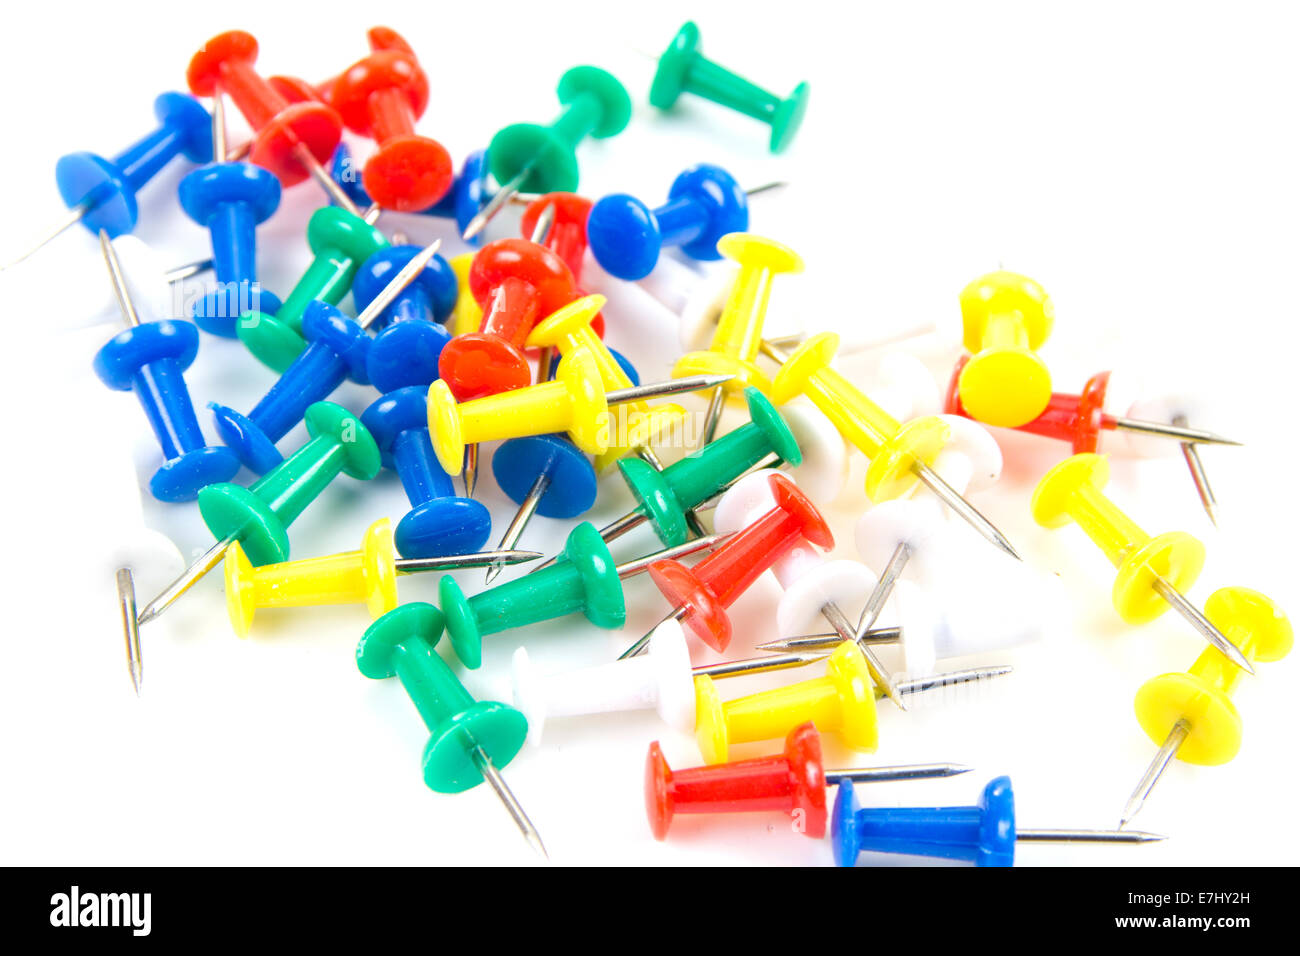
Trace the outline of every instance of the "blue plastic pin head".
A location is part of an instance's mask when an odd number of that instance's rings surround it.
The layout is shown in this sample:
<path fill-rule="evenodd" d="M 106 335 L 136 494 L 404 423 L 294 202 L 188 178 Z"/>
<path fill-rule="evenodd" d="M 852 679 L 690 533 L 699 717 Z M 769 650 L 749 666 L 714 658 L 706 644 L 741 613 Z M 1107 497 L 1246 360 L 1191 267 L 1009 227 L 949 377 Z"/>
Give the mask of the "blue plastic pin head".
<path fill-rule="evenodd" d="M 717 250 L 717 241 L 727 233 L 747 231 L 749 219 L 746 196 L 733 177 L 720 167 L 702 164 L 683 171 L 673 182 L 667 203 L 653 210 L 636 198 L 623 194 L 603 197 L 592 209 L 587 226 L 588 240 L 592 253 L 605 271 L 619 278 L 634 280 L 648 276 L 654 268 L 664 247 L 677 246 L 691 259 L 712 261 L 721 258 Z"/>
<path fill-rule="evenodd" d="M 103 230 L 112 238 L 133 231 L 138 218 L 137 192 L 174 158 L 181 155 L 196 163 L 211 162 L 213 152 L 210 116 L 197 100 L 185 94 L 168 91 L 154 101 L 154 112 L 160 126 L 110 160 L 89 152 L 70 153 L 58 159 L 55 171 L 57 187 L 66 206 L 71 209 L 84 205 L 88 208 L 80 222 L 93 234 Z"/>
<path fill-rule="evenodd" d="M 438 377 L 438 361 L 443 348 L 450 340 L 450 334 L 443 325 L 455 307 L 458 291 L 455 273 L 445 259 L 435 255 L 416 277 L 385 309 L 370 327 L 380 330 L 372 342 L 367 363 L 368 378 L 382 394 L 413 385 L 427 385 Z M 363 311 L 422 249 L 416 246 L 402 245 L 378 250 L 363 263 L 353 283 L 352 291 L 355 307 Z"/>
<path fill-rule="evenodd" d="M 841 866 L 853 866 L 862 851 L 963 860 L 979 866 L 1007 867 L 1013 865 L 1016 840 L 1014 797 L 1010 777 L 999 776 L 988 783 L 977 806 L 921 808 L 859 808 L 853 785 L 847 782 L 839 784 L 831 818 L 831 842 L 835 862 Z"/>
<path fill-rule="evenodd" d="M 281 196 L 281 183 L 270 171 L 247 162 L 222 162 L 207 165 L 190 173 L 181 181 L 178 192 L 180 203 L 187 215 L 210 232 L 217 288 L 193 304 L 193 319 L 204 331 L 229 338 L 236 338 L 236 324 L 240 315 L 252 311 L 272 315 L 279 310 L 280 302 L 276 296 L 261 289 L 257 281 L 256 250 L 256 228 L 277 210 Z"/>
<path fill-rule="evenodd" d="M 519 505 L 523 502 L 538 477 L 544 474 L 549 478 L 549 483 L 535 511 L 543 517 L 565 519 L 583 514 L 593 506 L 596 495 L 596 475 L 590 459 L 565 437 L 553 434 L 511 439 L 502 443 L 493 455 L 492 470 L 500 489 Z"/>
<path fill-rule="evenodd" d="M 399 521 L 395 533 L 396 548 L 405 557 L 412 558 L 471 553 L 481 549 L 491 532 L 491 515 L 481 502 L 455 495 L 452 481 L 436 458 L 429 434 L 425 387 L 411 386 L 383 395 L 364 412 L 361 419 L 378 444 L 384 466 L 397 472 L 413 509 Z"/>
<path fill-rule="evenodd" d="M 165 461 L 150 480 L 150 492 L 160 500 L 173 502 L 194 500 L 204 486 L 230 480 L 239 470 L 239 459 L 227 448 L 206 446 L 184 378 L 184 372 L 196 358 L 199 342 L 199 331 L 189 322 L 166 320 L 146 323 L 126 329 L 106 343 L 96 355 L 93 366 L 97 376 L 111 389 L 135 392 L 159 442 Z"/>

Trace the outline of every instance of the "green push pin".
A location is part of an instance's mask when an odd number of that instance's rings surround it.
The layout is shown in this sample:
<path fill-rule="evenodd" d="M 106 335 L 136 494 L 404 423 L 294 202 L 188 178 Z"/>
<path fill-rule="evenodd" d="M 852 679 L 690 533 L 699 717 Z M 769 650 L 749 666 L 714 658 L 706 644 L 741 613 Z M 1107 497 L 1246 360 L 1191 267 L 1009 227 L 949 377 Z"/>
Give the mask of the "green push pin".
<path fill-rule="evenodd" d="M 681 27 L 661 58 L 648 96 L 652 105 L 663 110 L 671 109 L 683 91 L 692 93 L 771 125 L 770 152 L 780 152 L 792 142 L 805 113 L 809 90 L 808 83 L 799 83 L 789 97 L 782 99 L 708 59 L 700 51 L 700 29 L 689 21 Z"/>
<path fill-rule="evenodd" d="M 487 153 L 490 173 L 503 186 L 467 226 L 461 238 L 471 240 L 511 198 L 522 191 L 530 193 L 571 192 L 577 189 L 580 174 L 575 149 L 587 135 L 600 139 L 614 136 L 626 128 L 632 113 L 631 100 L 624 86 L 611 74 L 595 66 L 577 66 L 567 71 L 558 82 L 557 95 L 564 108 L 559 118 L 548 126 L 525 123 L 512 124 L 499 131 L 490 142 Z"/>
<path fill-rule="evenodd" d="M 638 458 L 621 459 L 618 464 L 621 473 L 637 501 L 637 508 L 598 531 L 601 541 L 608 543 L 646 522 L 650 523 L 661 542 L 671 548 L 683 545 L 688 532 L 688 515 L 757 463 L 771 455 L 793 466 L 800 465 L 802 457 L 797 441 L 779 412 L 756 388 L 748 387 L 744 392 L 751 420 L 660 471 Z M 553 566 L 558 560 L 554 557 L 537 564 L 524 576 L 524 580 Z"/>
<path fill-rule="evenodd" d="M 358 669 L 371 680 L 398 677 L 431 734 L 422 756 L 425 784 L 438 793 L 459 793 L 488 781 L 532 846 L 543 856 L 547 855 L 540 836 L 499 772 L 520 750 L 527 736 L 527 722 L 521 712 L 498 701 L 476 701 L 434 649 L 445 627 L 442 613 L 433 605 L 415 601 L 384 614 L 366 630 L 356 650 Z"/>
<path fill-rule="evenodd" d="M 141 612 L 136 622 L 140 626 L 159 615 L 222 559 L 232 544 L 238 540 L 249 562 L 255 566 L 285 561 L 289 555 L 288 527 L 340 472 L 363 481 L 377 476 L 381 466 L 381 456 L 375 440 L 357 417 L 337 404 L 323 400 L 308 407 L 304 417 L 310 440 L 248 488 L 227 482 L 212 484 L 198 492 L 200 515 L 218 542 L 185 571 Z"/>
<path fill-rule="evenodd" d="M 274 316 L 254 311 L 243 313 L 237 326 L 237 335 L 252 354 L 264 364 L 278 372 L 284 372 L 307 344 L 301 333 L 303 313 L 310 302 L 318 299 L 335 306 L 346 295 L 361 264 L 373 253 L 390 245 L 388 240 L 372 223 L 371 212 L 364 218 L 337 207 L 330 206 L 318 209 L 309 220 L 306 238 L 315 258 Z"/>

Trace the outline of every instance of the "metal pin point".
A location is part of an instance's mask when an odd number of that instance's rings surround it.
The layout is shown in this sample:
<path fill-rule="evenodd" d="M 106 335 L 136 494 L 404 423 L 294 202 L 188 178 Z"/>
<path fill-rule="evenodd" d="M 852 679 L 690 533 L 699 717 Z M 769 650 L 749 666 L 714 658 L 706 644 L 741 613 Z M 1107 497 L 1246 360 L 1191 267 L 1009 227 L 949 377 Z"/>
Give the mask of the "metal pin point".
<path fill-rule="evenodd" d="M 758 186 L 749 188 L 745 190 L 745 196 L 750 197 L 756 196 L 766 192 L 785 188 L 790 183 L 782 180 L 777 180 L 768 182 Z"/>
<path fill-rule="evenodd" d="M 843 640 L 836 631 L 771 640 L 754 645 L 756 650 L 768 652 L 795 652 L 809 650 L 830 650 L 838 646 Z M 869 644 L 873 645 L 896 643 L 902 640 L 902 628 L 896 626 L 869 630 L 855 638 L 858 645 Z"/>
<path fill-rule="evenodd" d="M 24 261 L 29 258 L 64 232 L 81 221 L 94 206 L 93 202 L 86 200 L 70 209 L 63 219 L 47 234 L 34 245 L 21 255 L 0 267 L 0 272 Z"/>
<path fill-rule="evenodd" d="M 179 282 L 214 268 L 214 263 L 211 257 L 189 263 L 169 270 L 164 275 L 165 280 L 169 283 Z"/>
<path fill-rule="evenodd" d="M 974 767 L 948 762 L 864 768 L 847 768 L 825 769 L 823 775 L 828 785 L 844 783 L 868 783 L 898 781 L 955 776 L 973 771 Z"/>
<path fill-rule="evenodd" d="M 692 675 L 697 676 L 708 676 L 715 679 L 750 675 L 805 666 L 829 658 L 829 653 L 807 652 L 794 653 L 764 656 L 692 667 Z"/>
<path fill-rule="evenodd" d="M 212 99 L 212 123 L 213 163 L 226 163 L 227 141 L 227 134 L 225 118 L 224 96 L 219 84 L 215 84 Z"/>
<path fill-rule="evenodd" d="M 1163 841 L 1168 838 L 1163 835 L 1140 831 L 1073 829 L 1024 829 L 1017 827 L 1015 835 L 1017 842 L 1048 843 L 1101 843 L 1134 844 Z"/>
<path fill-rule="evenodd" d="M 1218 505 L 1195 443 L 1187 441 L 1181 443 L 1181 449 L 1204 509 L 1214 526 L 1218 527 Z M 1186 417 L 1180 415 L 1174 418 L 1174 426 L 1186 426 Z"/>
<path fill-rule="evenodd" d="M 531 847 L 542 857 L 549 860 L 549 856 L 538 831 L 499 771 L 481 746 L 476 742 L 469 752 L 477 768 L 494 791 Z"/>
<path fill-rule="evenodd" d="M 294 154 L 335 204 L 353 215 L 360 216 L 361 211 L 343 189 L 323 167 L 311 152 L 305 143 L 298 142 L 293 149 Z"/>
<path fill-rule="evenodd" d="M 238 538 L 238 531 L 218 541 L 185 570 L 141 611 L 137 619 L 137 626 L 142 626 L 160 615 L 223 559 L 230 547 Z"/>
<path fill-rule="evenodd" d="M 1205 615 L 1164 577 L 1148 567 L 1153 579 L 1152 587 L 1213 646 L 1237 666 L 1248 673 L 1254 675 L 1255 669 L 1250 661 L 1237 646 L 1230 641 Z"/>
<path fill-rule="evenodd" d="M 501 538 L 498 547 L 503 549 L 512 548 L 517 544 L 527 525 L 535 513 L 551 483 L 551 476 L 544 471 L 538 475 Z M 492 564 L 487 569 L 484 584 L 489 585 L 502 570 L 504 564 Z"/>
<path fill-rule="evenodd" d="M 1179 719 L 1174 725 L 1147 768 L 1125 805 L 1119 824 L 1121 829 L 1134 819 L 1144 805 L 1150 794 L 1168 766 L 1190 733 L 1191 727 L 1186 719 Z"/>
<path fill-rule="evenodd" d="M 540 552 L 512 549 L 496 549 L 487 551 L 453 555 L 413 558 L 396 558 L 393 564 L 398 574 L 408 574 L 432 571 L 445 571 L 493 566 L 509 566 L 536 560 L 543 556 Z"/>
<path fill-rule="evenodd" d="M 129 671 L 136 695 L 140 696 L 143 677 L 143 666 L 136 612 L 136 599 L 133 576 L 129 568 L 121 568 L 116 571 L 116 582 L 122 618 Z"/>
<path fill-rule="evenodd" d="M 119 259 L 106 231 L 101 229 L 98 234 L 101 252 L 108 269 L 115 297 L 123 317 L 130 327 L 140 326 L 141 322 L 137 309 L 131 297 Z"/>
<path fill-rule="evenodd" d="M 701 374 L 671 379 L 620 389 L 608 391 L 605 396 L 607 405 L 615 405 L 631 402 L 671 396 L 715 387 L 734 379 L 734 374 Z"/>
<path fill-rule="evenodd" d="M 860 640 L 869 630 L 875 622 L 889 597 L 897 580 L 911 556 L 911 547 L 906 541 L 900 541 L 895 547 L 862 612 L 855 633 L 855 640 Z"/>
<path fill-rule="evenodd" d="M 526 163 L 519 173 L 501 188 L 483 208 L 471 220 L 462 234 L 462 239 L 467 242 L 477 236 L 504 206 L 516 195 L 532 170 L 536 160 Z"/>
<path fill-rule="evenodd" d="M 906 711 L 899 686 L 893 677 L 880 661 L 872 647 L 866 643 L 857 645 L 867 662 L 867 667 L 872 678 L 885 692 L 887 697 L 900 709 Z M 856 630 L 836 602 L 827 602 L 821 606 L 821 612 L 842 639 L 856 642 Z"/>
<path fill-rule="evenodd" d="M 411 284 L 437 252 L 441 245 L 440 238 L 424 248 L 408 262 L 399 271 L 357 317 L 356 322 L 363 329 L 367 329 L 402 291 Z"/>
<path fill-rule="evenodd" d="M 1176 419 L 1173 424 L 1119 417 L 1113 418 L 1114 428 L 1178 440 L 1184 442 L 1238 446 L 1242 443 L 1226 438 L 1205 430 L 1186 427 L 1186 419 L 1182 417 L 1182 425 Z"/>

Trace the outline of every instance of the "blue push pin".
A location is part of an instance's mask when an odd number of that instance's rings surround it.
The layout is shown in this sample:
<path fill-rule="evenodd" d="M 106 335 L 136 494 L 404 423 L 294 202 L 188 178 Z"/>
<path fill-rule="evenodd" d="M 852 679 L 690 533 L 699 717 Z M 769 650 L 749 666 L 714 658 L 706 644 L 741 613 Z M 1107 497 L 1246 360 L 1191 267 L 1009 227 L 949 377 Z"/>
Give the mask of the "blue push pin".
<path fill-rule="evenodd" d="M 192 96 L 168 91 L 154 101 L 154 113 L 161 125 L 111 160 L 88 152 L 71 153 L 60 158 L 55 167 L 56 184 L 70 214 L 54 230 L 10 265 L 26 259 L 73 225 L 80 222 L 93 233 L 106 232 L 111 239 L 129 232 L 135 227 L 138 217 L 136 193 L 176 156 L 183 154 L 194 163 L 207 163 L 213 156 L 209 114 Z"/>
<path fill-rule="evenodd" d="M 1028 830 L 1016 828 L 1014 798 L 1010 777 L 1000 776 L 987 783 L 978 806 L 919 808 L 860 808 L 853 785 L 846 782 L 839 785 L 832 813 L 830 838 L 836 865 L 854 866 L 861 851 L 961 860 L 980 866 L 1011 867 L 1017 841 L 1044 843 L 1104 843 L 1137 844 L 1164 840 L 1163 836 L 1140 831 L 1120 830 Z"/>
<path fill-rule="evenodd" d="M 534 514 L 549 518 L 570 519 L 587 512 L 594 503 L 596 495 L 596 474 L 592 462 L 566 436 L 554 434 L 509 439 L 499 446 L 492 459 L 492 469 L 499 488 L 520 506 L 502 537 L 501 542 L 511 542 L 510 548 L 517 544 Z M 640 385 L 639 375 L 630 362 L 617 351 L 610 349 L 611 354 L 625 372 L 633 387 Z M 488 566 L 484 584 L 490 584 L 506 565 L 499 561 Z M 549 377 L 553 378 L 561 357 L 556 355 L 550 364 Z"/>
<path fill-rule="evenodd" d="M 729 173 L 717 166 L 701 164 L 684 171 L 673 182 L 667 203 L 653 210 L 634 197 L 624 194 L 615 194 L 602 198 L 592 207 L 587 226 L 589 247 L 600 265 L 611 275 L 627 280 L 642 279 L 653 271 L 663 247 L 678 246 L 691 259 L 713 261 L 721 258 L 715 244 L 727 233 L 747 231 L 749 220 L 746 194 Z"/>
<path fill-rule="evenodd" d="M 111 389 L 135 392 L 152 426 L 166 460 L 149 481 L 151 493 L 160 500 L 174 502 L 193 500 L 206 485 L 230 480 L 239 470 L 239 459 L 227 448 L 207 446 L 197 419 L 183 374 L 195 359 L 199 345 L 199 330 L 190 322 L 165 320 L 142 323 L 127 287 L 118 258 L 105 229 L 100 234 L 101 247 L 122 312 L 130 327 L 106 343 L 95 356 L 93 367 L 99 378 Z"/>
<path fill-rule="evenodd" d="M 455 495 L 451 478 L 436 459 L 429 434 L 426 387 L 410 386 L 382 396 L 364 412 L 361 419 L 378 444 L 384 466 L 397 472 L 413 508 L 398 523 L 395 534 L 396 548 L 406 558 L 417 558 L 472 553 L 481 549 L 491 531 L 490 513 L 481 502 Z"/>
<path fill-rule="evenodd" d="M 371 344 L 367 364 L 368 380 L 383 394 L 411 385 L 427 385 L 438 376 L 438 361 L 443 347 L 451 338 L 443 324 L 450 316 L 458 298 L 458 285 L 454 271 L 442 256 L 434 256 L 411 283 L 379 314 L 373 326 L 381 329 Z M 368 307 L 397 273 L 421 252 L 420 247 L 404 245 L 385 248 L 372 254 L 361 266 L 353 282 L 352 292 L 355 308 L 363 310 Z"/>
<path fill-rule="evenodd" d="M 186 175 L 178 189 L 180 204 L 189 217 L 210 231 L 217 288 L 194 304 L 193 318 L 202 330 L 228 338 L 236 337 L 236 319 L 247 310 L 272 315 L 280 309 L 280 300 L 270 292 L 262 291 L 257 281 L 256 250 L 256 227 L 277 210 L 282 192 L 278 178 L 268 170 L 247 162 L 226 162 L 223 100 L 219 95 L 214 99 L 213 124 L 214 162 Z"/>
<path fill-rule="evenodd" d="M 467 156 L 450 190 L 434 205 L 418 214 L 456 220 L 458 232 L 463 232 L 474 218 L 488 204 L 486 150 L 476 150 Z M 358 207 L 365 208 L 372 203 L 364 188 L 358 168 L 352 159 L 350 149 L 346 143 L 340 143 L 332 156 L 329 169 L 330 175 Z M 480 246 L 483 240 L 476 236 L 467 242 L 472 246 Z"/>
<path fill-rule="evenodd" d="M 311 300 L 303 314 L 302 331 L 308 343 L 247 417 L 217 402 L 211 405 L 219 433 L 247 467 L 262 475 L 284 459 L 274 445 L 301 420 L 309 406 L 330 396 L 348 377 L 359 384 L 368 384 L 367 359 L 372 341 L 365 331 L 392 302 L 423 271 L 440 243 L 436 243 L 419 251 L 389 277 L 386 285 L 373 297 L 356 321 L 347 317 L 335 307 L 320 300 Z"/>

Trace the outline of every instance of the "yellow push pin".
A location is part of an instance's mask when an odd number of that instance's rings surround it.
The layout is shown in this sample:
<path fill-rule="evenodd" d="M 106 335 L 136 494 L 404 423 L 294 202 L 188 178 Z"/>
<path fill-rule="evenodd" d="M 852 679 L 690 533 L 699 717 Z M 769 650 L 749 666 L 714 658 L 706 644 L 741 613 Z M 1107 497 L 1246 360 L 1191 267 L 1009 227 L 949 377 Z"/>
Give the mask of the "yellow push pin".
<path fill-rule="evenodd" d="M 477 332 L 481 324 L 482 310 L 469 288 L 468 276 L 476 253 L 464 253 L 450 259 L 449 263 L 454 271 L 458 285 L 458 297 L 447 324 L 453 337 Z"/>
<path fill-rule="evenodd" d="M 878 744 L 876 699 L 885 695 L 872 679 L 866 657 L 855 641 L 845 641 L 828 657 L 826 676 L 722 702 L 712 678 L 704 674 L 695 678 L 696 706 L 696 737 L 706 764 L 727 762 L 730 744 L 780 738 L 804 722 L 812 721 L 820 732 L 837 731 L 846 745 L 861 751 L 874 752 Z M 983 667 L 896 682 L 899 694 L 909 694 L 1009 673 L 1010 667 Z"/>
<path fill-rule="evenodd" d="M 458 404 L 443 379 L 434 380 L 429 389 L 427 405 L 431 440 L 440 463 L 450 476 L 461 474 L 466 445 L 500 439 L 565 431 L 580 449 L 591 455 L 603 454 L 608 448 L 608 406 L 706 388 L 726 382 L 728 376 L 700 376 L 606 392 L 595 357 L 587 349 L 578 349 L 561 358 L 555 379 Z"/>
<path fill-rule="evenodd" d="M 543 557 L 539 552 L 497 550 L 473 554 L 420 558 L 398 558 L 390 520 L 382 517 L 366 530 L 359 550 L 317 558 L 253 566 L 236 540 L 225 556 L 225 586 L 229 616 L 234 629 L 240 637 L 247 637 L 257 608 L 314 606 L 365 603 L 373 619 L 397 607 L 396 576 L 426 571 L 445 571 L 486 566 L 493 563 L 515 564 Z"/>
<path fill-rule="evenodd" d="M 740 267 L 720 316 L 708 350 L 687 353 L 675 364 L 672 374 L 677 377 L 706 373 L 721 373 L 733 376 L 728 386 L 716 388 L 711 396 L 700 444 L 708 444 L 714 437 L 727 391 L 742 392 L 748 386 L 756 387 L 766 395 L 770 394 L 771 383 L 755 361 L 761 347 L 763 330 L 773 279 L 777 274 L 802 272 L 804 263 L 793 250 L 772 240 L 748 233 L 730 233 L 717 242 L 717 250 Z"/>
<path fill-rule="evenodd" d="M 830 364 L 841 341 L 835 333 L 822 333 L 808 340 L 788 357 L 769 342 L 765 351 L 783 363 L 772 383 L 772 400 L 780 406 L 802 394 L 807 396 L 847 440 L 870 460 L 865 483 L 866 496 L 875 503 L 900 498 L 921 482 L 992 544 L 1019 560 L 1019 555 L 1004 535 L 931 467 L 951 437 L 951 427 L 938 416 L 926 416 L 901 424 Z"/>
<path fill-rule="evenodd" d="M 994 426 L 1017 427 L 1035 419 L 1046 408 L 1051 396 L 1051 379 L 1047 367 L 1035 353 L 1051 333 L 1054 317 L 1053 303 L 1040 285 L 1031 278 L 1000 270 L 983 276 L 969 284 L 960 294 L 964 347 L 973 354 L 961 372 L 958 385 L 962 405 L 973 418 Z"/>
<path fill-rule="evenodd" d="M 1230 697 L 1241 678 L 1242 670 L 1213 648 L 1206 648 L 1187 672 L 1164 674 L 1145 683 L 1136 694 L 1135 709 L 1139 725 L 1160 748 L 1127 802 L 1120 821 L 1121 828 L 1134 819 L 1172 759 L 1198 765 L 1219 765 L 1234 759 L 1242 740 L 1242 720 Z M 1247 588 L 1227 587 L 1214 592 L 1205 604 L 1205 616 L 1227 635 L 1249 660 L 1265 662 L 1279 661 L 1291 651 L 1294 637 L 1290 621 L 1268 597 Z"/>
<path fill-rule="evenodd" d="M 1118 570 L 1112 593 L 1112 604 L 1125 623 L 1136 624 L 1152 622 L 1173 607 L 1216 648 L 1242 669 L 1254 674 L 1249 659 L 1183 595 L 1197 580 L 1204 564 L 1205 552 L 1202 542 L 1186 532 L 1168 532 L 1152 538 L 1101 492 L 1109 480 L 1109 463 L 1103 455 L 1078 454 L 1052 468 L 1040 481 L 1034 493 L 1031 505 L 1034 520 L 1045 528 L 1061 528 L 1074 519 Z"/>

